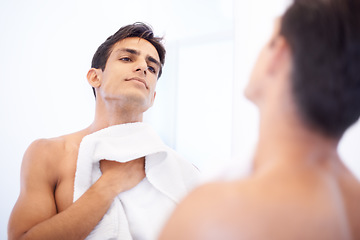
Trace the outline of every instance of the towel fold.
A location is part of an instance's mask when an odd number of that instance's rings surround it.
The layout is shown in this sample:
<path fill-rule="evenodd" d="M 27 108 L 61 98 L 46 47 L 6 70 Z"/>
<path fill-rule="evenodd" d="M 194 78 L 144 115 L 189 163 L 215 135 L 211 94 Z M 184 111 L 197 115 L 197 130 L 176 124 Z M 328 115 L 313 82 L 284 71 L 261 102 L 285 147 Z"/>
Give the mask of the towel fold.
<path fill-rule="evenodd" d="M 135 187 L 118 195 L 107 212 L 102 219 L 86 239 L 94 239 L 149 240 L 156 239 L 161 229 L 177 203 L 193 188 L 199 183 L 199 172 L 192 164 L 184 160 L 173 150 L 165 145 L 153 129 L 146 123 L 139 122 L 112 126 L 91 134 L 84 137 L 80 145 L 74 185 L 74 202 L 94 184 L 101 175 L 100 160 L 104 159 L 122 162 L 130 161 L 145 156 L 145 169 L 146 177 Z"/>

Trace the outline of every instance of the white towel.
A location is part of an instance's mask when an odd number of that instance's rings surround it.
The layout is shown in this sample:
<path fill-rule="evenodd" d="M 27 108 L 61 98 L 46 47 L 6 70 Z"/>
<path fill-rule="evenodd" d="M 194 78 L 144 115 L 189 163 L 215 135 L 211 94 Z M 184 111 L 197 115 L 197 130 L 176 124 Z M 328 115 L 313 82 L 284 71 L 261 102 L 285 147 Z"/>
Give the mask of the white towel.
<path fill-rule="evenodd" d="M 127 162 L 145 156 L 145 169 L 146 177 L 135 187 L 118 195 L 108 211 L 86 239 L 92 239 L 151 240 L 156 239 L 171 212 L 179 201 L 193 188 L 199 183 L 199 172 L 192 164 L 184 160 L 173 150 L 165 145 L 153 129 L 147 124 L 139 122 L 112 126 L 91 134 L 84 137 L 80 145 L 74 187 L 74 202 L 92 186 L 101 175 L 99 160 L 106 159 L 121 162 Z"/>

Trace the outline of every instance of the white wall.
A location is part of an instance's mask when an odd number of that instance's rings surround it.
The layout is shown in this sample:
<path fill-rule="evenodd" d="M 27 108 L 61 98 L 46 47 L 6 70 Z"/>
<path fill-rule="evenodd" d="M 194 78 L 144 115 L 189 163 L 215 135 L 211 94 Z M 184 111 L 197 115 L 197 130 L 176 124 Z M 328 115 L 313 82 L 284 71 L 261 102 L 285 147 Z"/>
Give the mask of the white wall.
<path fill-rule="evenodd" d="M 159 80 L 155 105 L 146 116 L 146 121 L 151 122 L 166 142 L 201 168 L 205 173 L 209 173 L 229 164 L 237 164 L 239 173 L 246 171 L 256 138 L 258 117 L 254 106 L 244 99 L 242 92 L 257 53 L 271 31 L 273 18 L 281 12 L 287 2 L 282 0 L 271 1 L 255 0 L 251 1 L 239 0 L 134 0 L 130 1 L 108 0 L 103 1 L 87 0 L 65 0 L 56 2 L 43 0 L 16 1 L 6 0 L 0 2 L 0 70 L 1 76 L 0 113 L 0 148 L 2 155 L 0 173 L 0 191 L 3 195 L 0 207 L 0 239 L 6 239 L 6 227 L 9 215 L 19 192 L 19 176 L 22 156 L 27 147 L 34 139 L 57 136 L 84 128 L 91 123 L 93 117 L 94 101 L 91 89 L 88 85 L 85 78 L 92 56 L 99 44 L 116 31 L 120 26 L 138 21 L 150 22 L 158 35 L 165 35 L 167 49 L 168 53 L 163 76 Z M 360 127 L 358 123 L 347 134 L 341 144 L 340 151 L 353 171 L 360 176 L 359 151 L 356 145 L 359 141 Z"/>

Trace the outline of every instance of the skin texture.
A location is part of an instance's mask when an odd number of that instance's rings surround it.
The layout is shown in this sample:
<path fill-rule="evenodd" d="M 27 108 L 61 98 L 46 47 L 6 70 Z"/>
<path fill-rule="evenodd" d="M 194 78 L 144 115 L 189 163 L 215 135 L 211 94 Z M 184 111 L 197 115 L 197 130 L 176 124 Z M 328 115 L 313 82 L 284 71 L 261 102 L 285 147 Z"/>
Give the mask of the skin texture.
<path fill-rule="evenodd" d="M 360 239 L 360 183 L 344 165 L 338 155 L 337 151 L 338 139 L 327 138 L 313 130 L 309 130 L 300 120 L 291 95 L 289 79 L 292 66 L 290 49 L 285 39 L 278 34 L 279 28 L 279 22 L 277 22 L 271 39 L 263 48 L 253 69 L 253 73 L 244 94 L 258 107 L 260 115 L 260 128 L 258 142 L 253 161 L 253 170 L 251 175 L 244 179 L 233 181 L 208 183 L 198 188 L 188 195 L 174 212 L 164 229 L 159 240 L 172 240 L 183 239 L 192 240 L 245 239 L 249 240 L 272 239 L 276 240 L 289 239 L 315 239 L 319 240 L 354 239 Z"/>
<path fill-rule="evenodd" d="M 151 107 L 156 94 L 155 90 L 159 69 L 159 65 L 153 62 L 159 62 L 159 56 L 154 46 L 144 39 L 136 38 L 127 38 L 114 45 L 104 70 L 91 68 L 87 75 L 89 84 L 95 88 L 97 94 L 95 116 L 93 123 L 85 129 L 78 132 L 50 139 L 42 139 L 34 141 L 29 147 L 24 155 L 21 172 L 21 192 L 10 217 L 8 228 L 8 239 L 84 239 L 98 223 L 106 212 L 117 195 L 135 186 L 145 177 L 144 164 L 144 158 L 137 159 L 126 163 L 120 163 L 105 159 L 100 162 L 102 175 L 96 183 L 81 197 L 73 203 L 74 182 L 77 158 L 80 143 L 83 137 L 98 130 L 117 124 L 142 121 L 144 111 Z"/>

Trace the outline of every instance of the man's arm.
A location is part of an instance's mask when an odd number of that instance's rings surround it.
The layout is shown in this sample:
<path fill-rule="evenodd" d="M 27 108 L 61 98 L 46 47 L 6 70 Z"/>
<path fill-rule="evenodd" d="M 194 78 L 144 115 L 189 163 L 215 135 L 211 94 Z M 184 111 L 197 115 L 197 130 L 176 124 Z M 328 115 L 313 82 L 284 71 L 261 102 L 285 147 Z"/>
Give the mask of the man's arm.
<path fill-rule="evenodd" d="M 16 204 L 10 217 L 8 229 L 8 239 L 84 239 L 88 235 L 101 219 L 108 209 L 116 196 L 121 192 L 129 189 L 134 186 L 145 177 L 143 161 L 137 160 L 122 164 L 118 164 L 108 161 L 102 163 L 102 168 L 103 174 L 95 184 L 67 209 L 57 214 L 57 209 L 54 195 L 58 179 L 54 171 L 54 167 L 49 159 L 58 153 L 52 147 L 48 140 L 40 140 L 33 143 L 26 152 L 23 161 L 21 173 L 21 186 L 20 195 Z"/>

